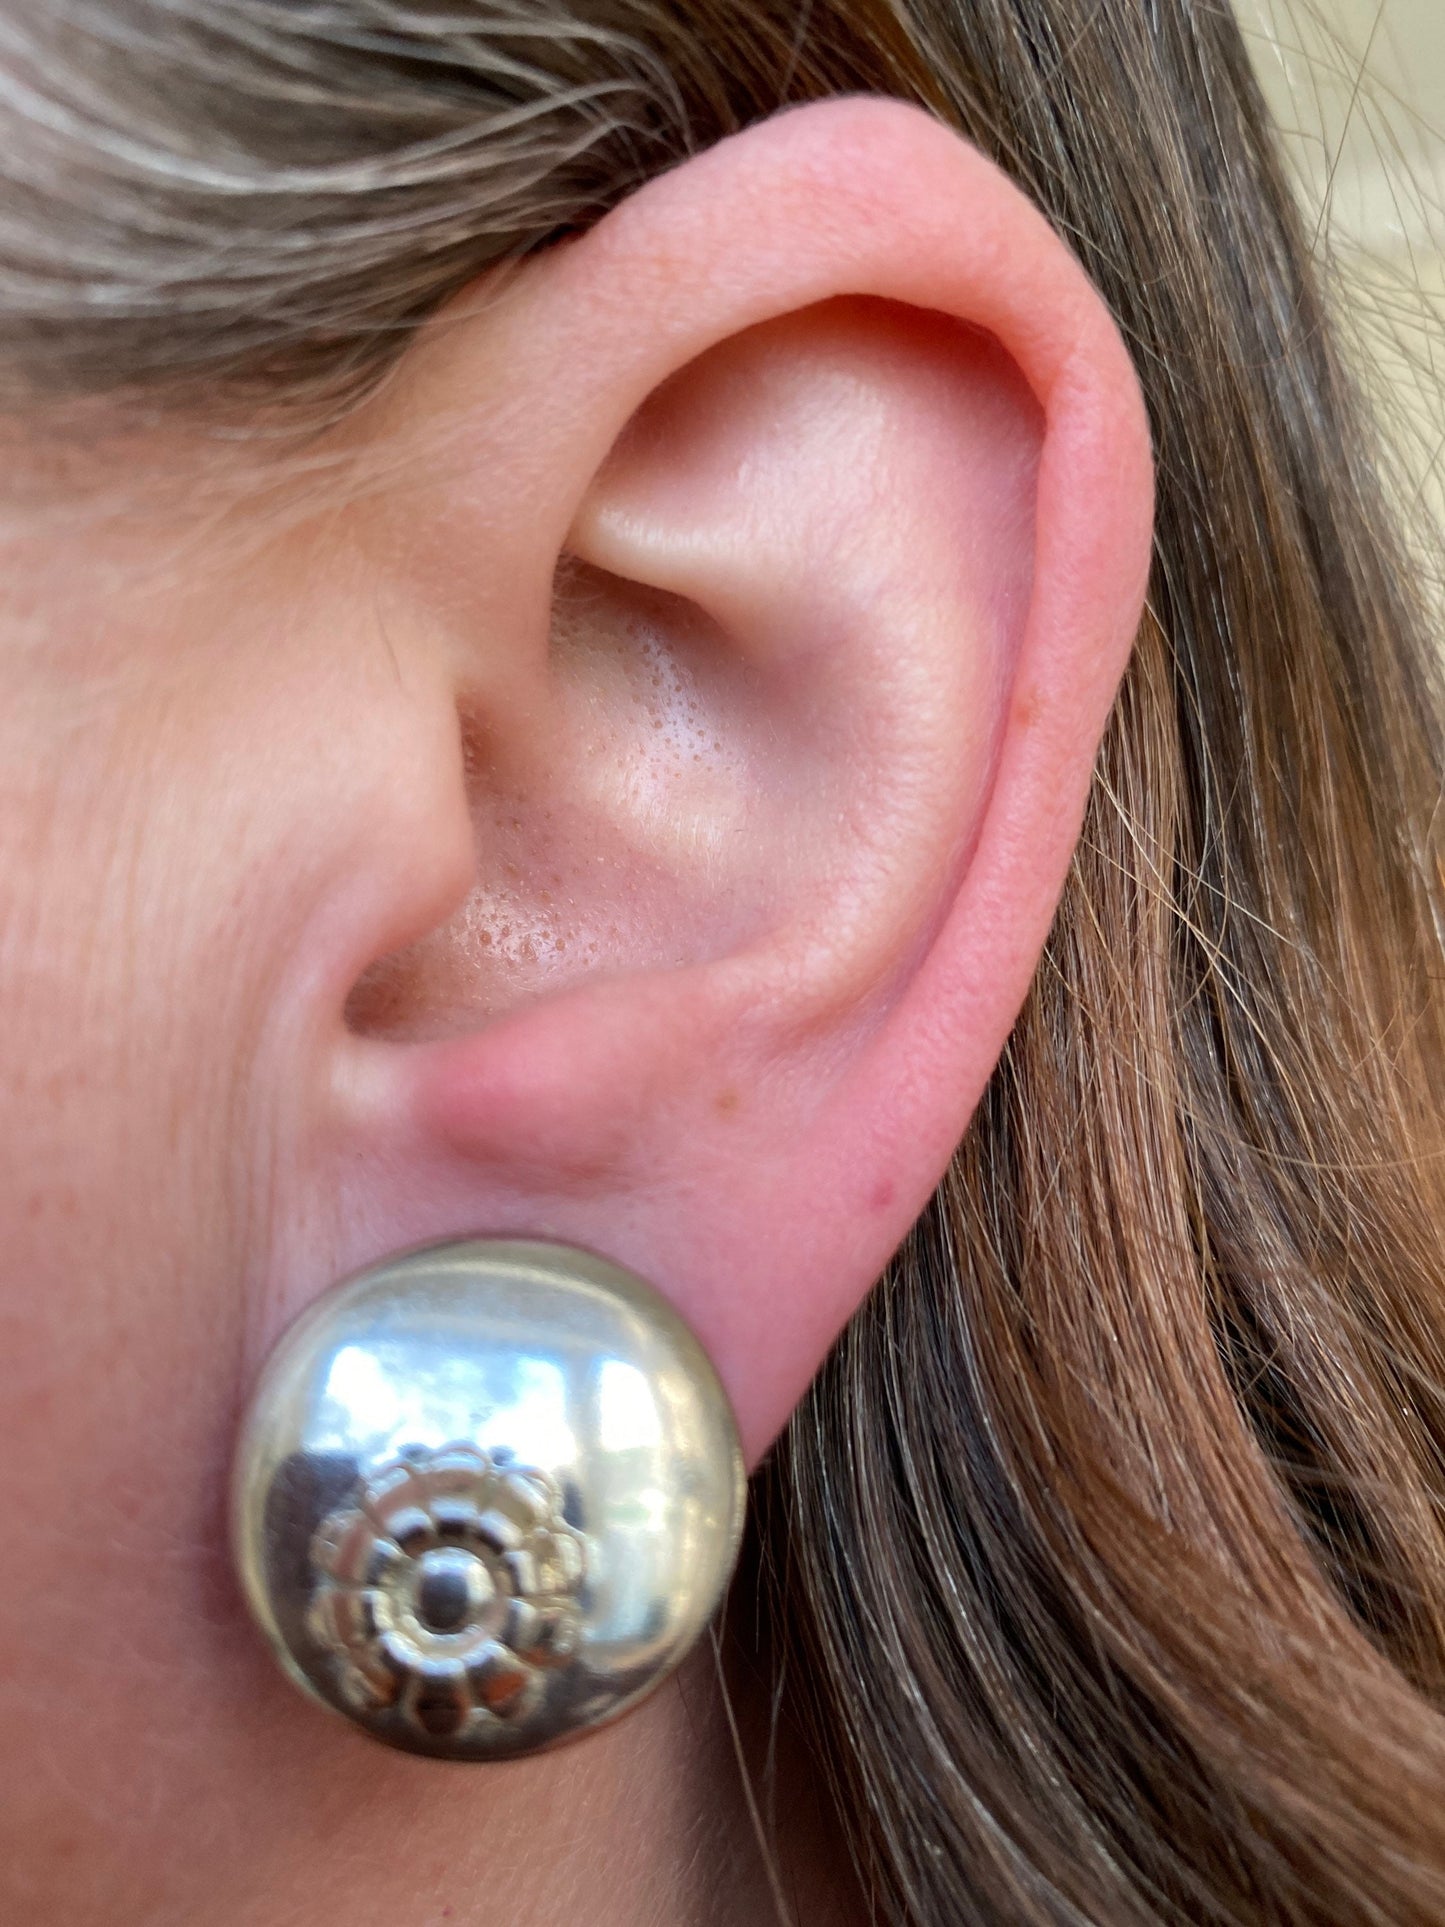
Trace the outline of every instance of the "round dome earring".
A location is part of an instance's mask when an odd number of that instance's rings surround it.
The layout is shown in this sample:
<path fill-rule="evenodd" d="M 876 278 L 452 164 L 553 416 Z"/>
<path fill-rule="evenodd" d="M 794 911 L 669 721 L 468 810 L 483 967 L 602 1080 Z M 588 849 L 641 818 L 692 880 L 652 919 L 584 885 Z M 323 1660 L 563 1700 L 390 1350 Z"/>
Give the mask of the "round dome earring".
<path fill-rule="evenodd" d="M 242 1425 L 233 1473 L 232 1544 L 244 1596 L 283 1670 L 298 1686 L 388 1745 L 436 1757 L 477 1761 L 519 1756 L 577 1737 L 629 1709 L 673 1671 L 714 1613 L 736 1560 L 746 1490 L 735 1422 L 714 1368 L 689 1328 L 652 1288 L 622 1267 L 561 1244 L 478 1239 L 438 1245 L 394 1258 L 330 1289 L 285 1333 L 263 1369 Z"/>

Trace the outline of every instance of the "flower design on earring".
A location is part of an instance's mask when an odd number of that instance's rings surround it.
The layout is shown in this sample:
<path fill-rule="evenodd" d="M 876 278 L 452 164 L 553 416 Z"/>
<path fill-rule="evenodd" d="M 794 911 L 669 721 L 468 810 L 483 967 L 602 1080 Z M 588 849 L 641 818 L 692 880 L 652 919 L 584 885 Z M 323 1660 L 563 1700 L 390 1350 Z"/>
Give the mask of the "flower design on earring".
<path fill-rule="evenodd" d="M 510 1455 L 456 1442 L 435 1451 L 412 1447 L 360 1483 L 347 1506 L 328 1515 L 311 1538 L 311 1561 L 318 1578 L 307 1619 L 313 1638 L 336 1658 L 342 1695 L 362 1715 L 391 1711 L 419 1734 L 452 1738 L 486 1723 L 514 1719 L 540 1692 L 541 1670 L 564 1663 L 575 1651 L 579 1626 L 579 1595 L 586 1573 L 586 1541 L 563 1517 L 561 1489 L 546 1473 L 512 1462 Z"/>

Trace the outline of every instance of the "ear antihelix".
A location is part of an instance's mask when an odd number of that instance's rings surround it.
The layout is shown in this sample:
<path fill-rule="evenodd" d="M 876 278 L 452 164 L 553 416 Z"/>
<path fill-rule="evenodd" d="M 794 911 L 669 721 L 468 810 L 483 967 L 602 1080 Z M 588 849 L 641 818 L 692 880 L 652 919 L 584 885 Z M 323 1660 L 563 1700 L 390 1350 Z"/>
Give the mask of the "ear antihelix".
<path fill-rule="evenodd" d="M 1036 401 L 998 342 L 949 318 L 875 298 L 830 300 L 742 332 L 669 378 L 630 422 L 591 487 L 569 535 L 578 552 L 615 579 L 683 598 L 714 624 L 713 662 L 736 697 L 730 740 L 744 741 L 743 717 L 755 722 L 748 834 L 756 862 L 786 884 L 783 900 L 829 939 L 811 946 L 820 995 L 835 1002 L 888 968 L 877 942 L 903 953 L 953 884 L 952 865 L 989 782 L 1032 579 L 1035 493 L 1042 424 Z"/>

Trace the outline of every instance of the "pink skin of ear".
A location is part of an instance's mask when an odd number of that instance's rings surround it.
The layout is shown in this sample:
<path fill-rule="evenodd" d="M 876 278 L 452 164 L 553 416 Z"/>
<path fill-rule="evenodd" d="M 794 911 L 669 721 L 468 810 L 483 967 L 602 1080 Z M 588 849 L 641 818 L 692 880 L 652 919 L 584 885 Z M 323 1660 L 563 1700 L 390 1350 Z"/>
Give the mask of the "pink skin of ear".
<path fill-rule="evenodd" d="M 518 393 L 550 397 L 531 428 L 517 499 L 536 509 L 538 548 L 610 551 L 588 495 L 624 427 L 666 378 L 740 332 L 850 294 L 934 312 L 991 334 L 1029 389 L 1041 419 L 1028 608 L 1016 616 L 979 757 L 954 796 L 964 820 L 938 830 L 966 853 L 925 941 L 844 985 L 857 1010 L 840 1016 L 805 1000 L 800 1034 L 784 1046 L 787 989 L 751 956 L 574 986 L 457 1037 L 407 1046 L 352 1040 L 341 1065 L 344 1130 L 374 1188 L 377 1171 L 428 1173 L 414 1211 L 401 1184 L 379 1215 L 395 1232 L 508 1231 L 574 1239 L 649 1275 L 682 1311 L 716 1362 L 738 1414 L 750 1465 L 768 1448 L 831 1342 L 931 1194 L 958 1142 L 1027 992 L 1078 834 L 1096 748 L 1140 617 L 1149 566 L 1153 493 L 1148 427 L 1134 370 L 1105 304 L 1039 212 L 988 160 L 918 110 L 857 98 L 782 114 L 648 185 L 586 234 L 528 270 L 536 279 L 510 326 L 504 305 L 486 321 Z M 417 393 L 446 395 L 459 326 L 485 297 L 468 294 L 441 318 L 431 365 L 423 342 Z M 545 484 L 564 447 L 575 490 L 554 500 Z M 755 1028 L 721 1019 L 766 999 Z"/>

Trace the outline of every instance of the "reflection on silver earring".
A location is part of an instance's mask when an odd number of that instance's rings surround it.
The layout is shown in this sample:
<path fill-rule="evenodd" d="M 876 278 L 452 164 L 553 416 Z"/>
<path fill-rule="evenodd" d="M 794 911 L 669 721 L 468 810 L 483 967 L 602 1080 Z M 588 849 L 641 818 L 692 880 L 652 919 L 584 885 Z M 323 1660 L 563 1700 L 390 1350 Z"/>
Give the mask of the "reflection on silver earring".
<path fill-rule="evenodd" d="M 744 1503 L 743 1469 L 732 1411 L 708 1358 L 677 1314 L 643 1281 L 605 1260 L 555 1243 L 476 1240 L 444 1244 L 396 1258 L 335 1287 L 306 1311 L 269 1357 L 244 1419 L 233 1473 L 233 1545 L 243 1592 L 283 1669 L 296 1684 L 391 1746 L 447 1759 L 486 1760 L 527 1754 L 593 1729 L 636 1703 L 677 1665 L 716 1610 L 736 1556 Z"/>

